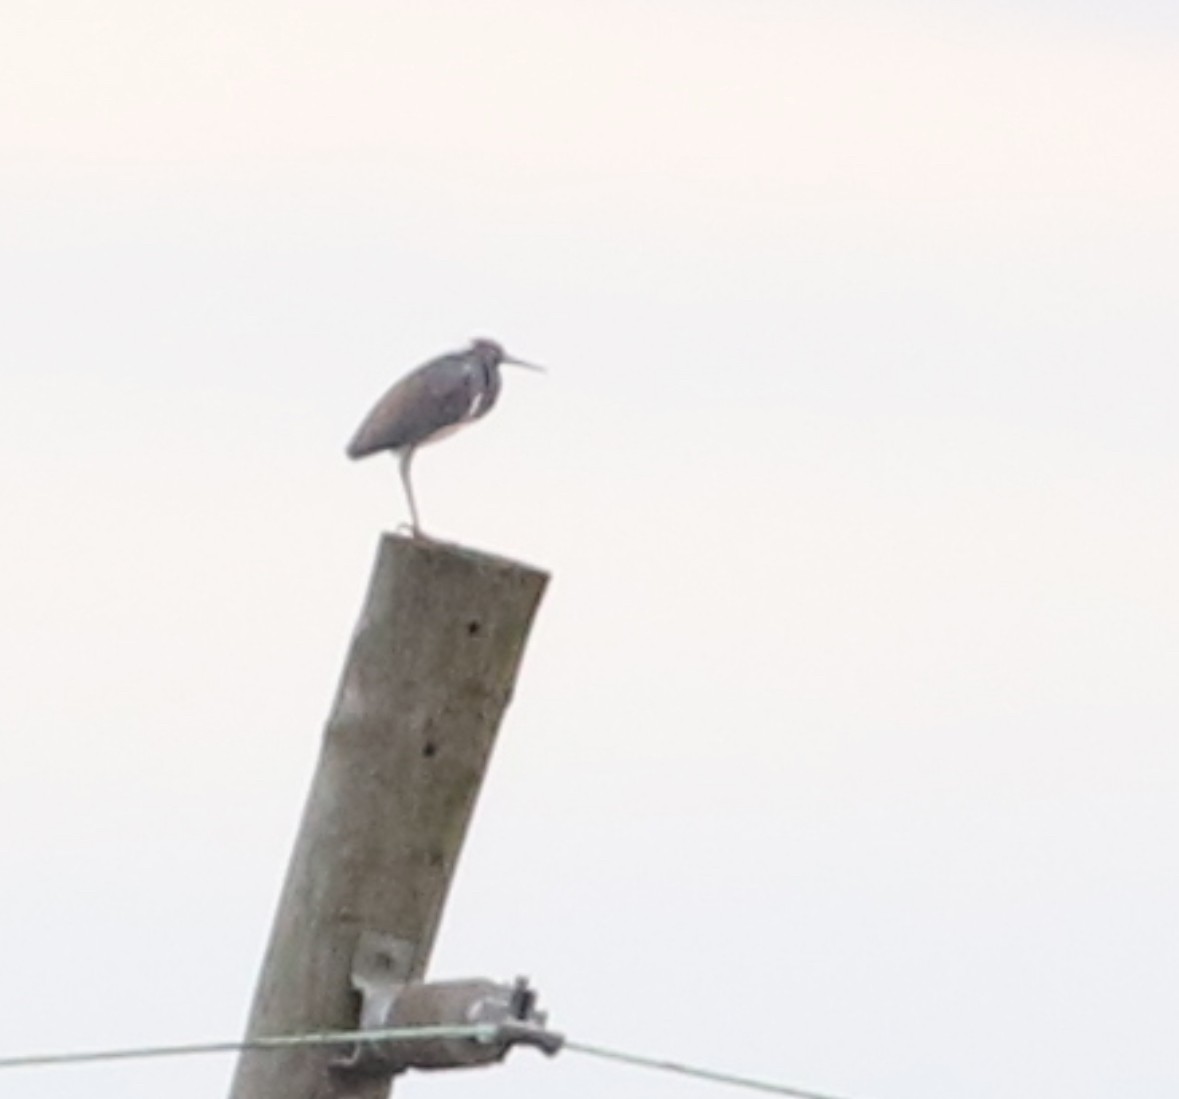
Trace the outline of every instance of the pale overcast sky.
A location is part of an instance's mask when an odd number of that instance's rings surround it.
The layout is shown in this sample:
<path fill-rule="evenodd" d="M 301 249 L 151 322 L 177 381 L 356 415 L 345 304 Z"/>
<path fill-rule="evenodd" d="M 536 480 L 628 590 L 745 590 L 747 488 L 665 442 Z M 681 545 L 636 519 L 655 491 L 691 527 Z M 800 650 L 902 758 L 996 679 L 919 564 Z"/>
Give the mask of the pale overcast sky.
<path fill-rule="evenodd" d="M 417 487 L 428 530 L 553 572 L 434 955 L 437 976 L 531 974 L 556 1024 L 576 1037 L 867 1099 L 1165 1096 L 1179 1089 L 1179 571 L 1179 307 L 1179 18 L 1172 3 L 499 2 L 6 0 L 0 31 L 0 875 L 0 1053 L 235 1037 L 241 1030 L 308 779 L 380 531 L 406 518 L 392 462 L 347 463 L 342 447 L 375 397 L 406 368 L 481 334 L 552 368 L 546 378 L 513 374 L 489 419 L 417 459 Z M 408 1079 L 398 1096 L 706 1096 L 717 1088 L 526 1050 L 495 1071 Z M 8 1072 L 4 1099 L 199 1099 L 225 1091 L 231 1058 Z"/>

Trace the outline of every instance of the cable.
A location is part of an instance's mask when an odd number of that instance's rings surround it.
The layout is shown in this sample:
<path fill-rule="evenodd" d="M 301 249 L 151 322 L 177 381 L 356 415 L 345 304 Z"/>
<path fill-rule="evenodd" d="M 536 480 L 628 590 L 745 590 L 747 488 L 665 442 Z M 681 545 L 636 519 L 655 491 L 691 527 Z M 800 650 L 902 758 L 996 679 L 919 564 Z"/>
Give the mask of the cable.
<path fill-rule="evenodd" d="M 683 1075 L 717 1083 L 801 1099 L 841 1099 L 830 1094 L 813 1091 L 702 1068 L 677 1062 L 638 1055 L 573 1041 L 566 1040 L 563 1049 L 625 1064 Z"/>
<path fill-rule="evenodd" d="M 54 1066 L 120 1060 L 133 1060 L 188 1055 L 239 1052 L 245 1050 L 275 1050 L 285 1048 L 351 1044 L 361 1042 L 393 1042 L 426 1039 L 461 1039 L 488 1040 L 495 1037 L 498 1028 L 487 1024 L 467 1026 L 433 1026 L 352 1031 L 334 1031 L 239 1040 L 150 1047 L 81 1051 L 0 1057 L 0 1070 L 25 1067 Z"/>
<path fill-rule="evenodd" d="M 495 1041 L 500 1029 L 497 1025 L 484 1024 L 463 1026 L 431 1026 L 353 1031 L 337 1031 L 176 1045 L 64 1052 L 0 1057 L 0 1070 L 31 1067 L 65 1066 L 89 1063 L 261 1050 L 377 1042 L 385 1043 L 431 1039 L 469 1039 L 479 1041 Z M 630 1065 L 692 1077 L 710 1082 L 799 1099 L 841 1099 L 833 1095 L 707 1069 L 678 1062 L 639 1055 L 565 1039 L 561 1048 L 586 1055 Z"/>

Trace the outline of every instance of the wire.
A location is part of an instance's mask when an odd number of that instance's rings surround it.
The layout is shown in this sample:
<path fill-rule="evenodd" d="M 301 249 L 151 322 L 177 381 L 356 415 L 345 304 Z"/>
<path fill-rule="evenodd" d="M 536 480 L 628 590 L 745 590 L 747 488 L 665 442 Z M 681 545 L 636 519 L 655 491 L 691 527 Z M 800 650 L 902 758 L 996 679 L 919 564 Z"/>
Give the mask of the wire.
<path fill-rule="evenodd" d="M 193 1055 L 336 1045 L 401 1042 L 429 1039 L 468 1039 L 476 1041 L 494 1041 L 501 1030 L 495 1024 L 440 1026 L 337 1031 L 162 1046 L 76 1051 L 0 1057 L 0 1070 L 33 1067 L 43 1067 Z M 841 1099 L 833 1095 L 708 1069 L 673 1061 L 649 1057 L 565 1039 L 561 1048 L 586 1055 L 639 1067 L 682 1075 L 716 1083 L 799 1099 Z"/>
<path fill-rule="evenodd" d="M 717 1083 L 801 1099 L 841 1099 L 833 1095 L 702 1068 L 678 1062 L 648 1057 L 568 1040 L 563 1044 L 563 1049 L 625 1064 L 683 1075 Z"/>
<path fill-rule="evenodd" d="M 225 1041 L 163 1046 L 81 1051 L 0 1057 L 0 1069 L 53 1066 L 110 1061 L 235 1052 L 247 1050 L 276 1050 L 294 1047 L 310 1047 L 375 1042 L 394 1042 L 427 1039 L 460 1039 L 487 1040 L 494 1038 L 498 1027 L 484 1024 L 467 1026 L 431 1026 L 407 1028 L 376 1029 L 363 1031 L 336 1031 Z"/>

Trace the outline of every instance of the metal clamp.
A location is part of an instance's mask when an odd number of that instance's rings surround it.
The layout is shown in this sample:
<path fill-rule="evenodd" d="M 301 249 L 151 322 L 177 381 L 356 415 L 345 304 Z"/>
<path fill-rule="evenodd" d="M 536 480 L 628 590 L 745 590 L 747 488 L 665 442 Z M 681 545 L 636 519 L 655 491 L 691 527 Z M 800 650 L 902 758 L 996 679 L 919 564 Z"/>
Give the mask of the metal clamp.
<path fill-rule="evenodd" d="M 564 1035 L 546 1029 L 547 1014 L 536 1009 L 537 994 L 523 977 L 510 985 L 479 979 L 433 982 L 409 981 L 414 955 L 414 945 L 387 935 L 362 931 L 354 956 L 351 977 L 353 986 L 360 995 L 360 1030 L 478 1028 L 478 1033 L 466 1035 L 430 1035 L 382 1042 L 378 1039 L 358 1043 L 350 1057 L 335 1064 L 335 1069 L 370 1075 L 395 1075 L 409 1068 L 432 1069 L 471 1067 L 501 1062 L 513 1045 L 531 1045 L 552 1056 L 564 1045 Z"/>

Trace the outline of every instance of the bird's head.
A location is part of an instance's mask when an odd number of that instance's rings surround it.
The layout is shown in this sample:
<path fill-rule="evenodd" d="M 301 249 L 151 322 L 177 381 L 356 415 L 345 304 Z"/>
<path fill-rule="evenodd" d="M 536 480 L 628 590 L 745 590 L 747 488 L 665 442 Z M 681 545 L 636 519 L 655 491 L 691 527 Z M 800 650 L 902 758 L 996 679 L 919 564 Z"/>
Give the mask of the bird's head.
<path fill-rule="evenodd" d="M 471 345 L 470 352 L 483 367 L 494 368 L 502 364 L 513 365 L 543 372 L 544 368 L 540 366 L 510 357 L 499 343 L 488 339 L 475 339 Z"/>

